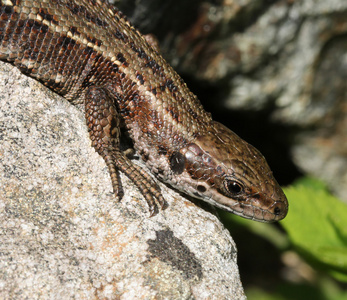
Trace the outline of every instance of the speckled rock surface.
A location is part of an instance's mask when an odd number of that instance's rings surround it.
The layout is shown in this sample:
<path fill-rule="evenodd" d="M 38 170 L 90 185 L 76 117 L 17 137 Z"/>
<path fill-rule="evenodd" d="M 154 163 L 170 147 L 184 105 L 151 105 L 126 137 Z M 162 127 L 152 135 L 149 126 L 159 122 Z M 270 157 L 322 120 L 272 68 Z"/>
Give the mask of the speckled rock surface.
<path fill-rule="evenodd" d="M 1 63 L 0 82 L 0 293 L 0 299 L 245 299 L 236 261 L 236 249 L 233 241 L 216 216 L 195 205 L 164 185 L 160 185 L 169 207 L 151 219 L 145 201 L 127 178 L 121 177 L 126 192 L 121 202 L 117 202 L 112 192 L 111 183 L 106 165 L 100 156 L 91 148 L 83 113 L 63 99 L 49 91 L 40 84 L 23 75 L 9 65 Z"/>

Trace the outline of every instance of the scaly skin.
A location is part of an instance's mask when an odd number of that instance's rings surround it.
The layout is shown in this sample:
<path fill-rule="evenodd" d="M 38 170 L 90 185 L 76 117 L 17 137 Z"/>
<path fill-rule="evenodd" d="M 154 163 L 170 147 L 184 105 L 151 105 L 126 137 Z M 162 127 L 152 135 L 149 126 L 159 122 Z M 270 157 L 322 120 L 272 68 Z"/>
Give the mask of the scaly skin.
<path fill-rule="evenodd" d="M 141 191 L 149 206 L 152 215 L 157 212 L 156 201 L 164 208 L 165 203 L 158 186 L 147 172 L 135 165 L 119 150 L 120 124 L 124 123 L 138 153 L 152 174 L 183 192 L 211 203 L 221 208 L 246 218 L 266 222 L 276 221 L 284 218 L 288 209 L 287 201 L 264 158 L 258 151 L 221 124 L 213 121 L 210 114 L 205 111 L 196 96 L 191 93 L 181 78 L 139 32 L 134 29 L 122 14 L 103 0 L 77 1 L 57 0 L 2 0 L 0 10 L 0 59 L 12 63 L 24 73 L 38 80 L 74 104 L 84 103 L 87 124 L 93 146 L 104 159 L 109 169 L 115 195 L 122 196 L 117 171 L 124 172 Z"/>

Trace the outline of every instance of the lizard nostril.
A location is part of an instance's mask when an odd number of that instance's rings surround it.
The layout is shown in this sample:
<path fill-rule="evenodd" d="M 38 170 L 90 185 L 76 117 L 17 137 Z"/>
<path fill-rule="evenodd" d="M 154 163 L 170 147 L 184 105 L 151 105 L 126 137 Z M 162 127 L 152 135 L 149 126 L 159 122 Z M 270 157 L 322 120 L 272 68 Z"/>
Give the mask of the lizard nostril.
<path fill-rule="evenodd" d="M 275 215 L 277 220 L 280 220 L 284 218 L 287 214 L 288 208 L 288 204 L 286 198 L 285 201 L 281 202 L 277 202 L 273 208 L 273 214 Z"/>
<path fill-rule="evenodd" d="M 281 214 L 282 210 L 277 206 L 276 208 L 275 206 L 274 213 L 276 216 L 277 216 Z"/>

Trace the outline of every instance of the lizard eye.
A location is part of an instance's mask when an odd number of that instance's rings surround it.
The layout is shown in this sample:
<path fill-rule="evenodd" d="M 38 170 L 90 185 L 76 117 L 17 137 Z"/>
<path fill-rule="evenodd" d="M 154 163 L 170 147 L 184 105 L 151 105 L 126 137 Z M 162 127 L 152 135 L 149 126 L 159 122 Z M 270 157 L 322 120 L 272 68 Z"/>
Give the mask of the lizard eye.
<path fill-rule="evenodd" d="M 237 195 L 241 193 L 243 191 L 243 187 L 239 182 L 232 180 L 227 179 L 225 180 L 224 181 L 224 185 L 226 189 L 229 193 L 233 195 Z"/>

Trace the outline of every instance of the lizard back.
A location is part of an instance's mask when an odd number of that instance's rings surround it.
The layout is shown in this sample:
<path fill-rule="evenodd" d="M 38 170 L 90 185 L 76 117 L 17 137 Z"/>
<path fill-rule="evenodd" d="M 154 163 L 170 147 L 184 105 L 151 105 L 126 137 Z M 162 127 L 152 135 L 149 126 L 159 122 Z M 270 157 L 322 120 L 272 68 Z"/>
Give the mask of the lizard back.
<path fill-rule="evenodd" d="M 1 1 L 2 7 L 0 58 L 12 61 L 23 72 L 41 81 L 47 86 L 74 103 L 79 103 L 84 90 L 91 85 L 104 86 L 115 100 L 121 114 L 132 133 L 136 135 L 151 135 L 154 140 L 152 146 L 160 144 L 164 147 L 165 140 L 171 139 L 170 149 L 177 143 L 181 143 L 184 139 L 203 132 L 211 120 L 210 115 L 205 112 L 195 95 L 191 93 L 180 77 L 146 41 L 119 11 L 105 1 L 66 1 L 62 0 L 46 1 L 27 1 L 30 5 L 15 6 L 16 0 Z M 5 25 L 6 18 L 11 20 Z"/>

